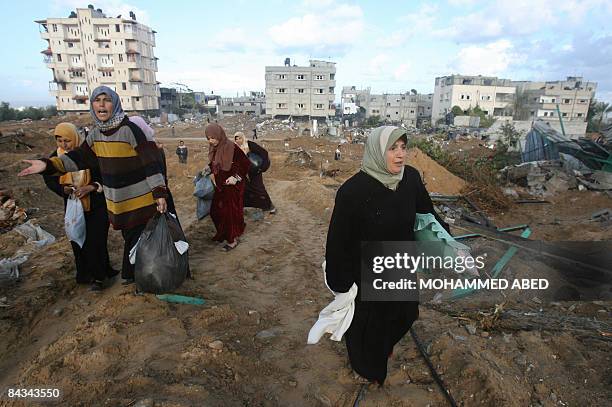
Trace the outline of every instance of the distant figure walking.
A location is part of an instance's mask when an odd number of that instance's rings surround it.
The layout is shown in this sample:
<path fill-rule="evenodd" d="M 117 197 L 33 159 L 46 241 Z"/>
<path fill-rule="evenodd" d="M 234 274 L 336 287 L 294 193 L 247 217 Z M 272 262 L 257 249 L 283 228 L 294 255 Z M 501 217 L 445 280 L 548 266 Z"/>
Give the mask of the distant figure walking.
<path fill-rule="evenodd" d="M 341 151 L 340 149 L 341 145 L 338 145 L 336 150 L 335 151 L 334 160 L 337 160 L 335 161 L 341 160 Z"/>
<path fill-rule="evenodd" d="M 255 127 L 253 130 L 253 134 L 252 139 L 255 140 L 257 139 L 257 130 Z"/>
<path fill-rule="evenodd" d="M 188 152 L 188 148 L 185 146 L 183 141 L 181 140 L 176 150 L 176 153 L 178 157 L 179 161 L 179 163 L 183 164 L 187 164 Z"/>

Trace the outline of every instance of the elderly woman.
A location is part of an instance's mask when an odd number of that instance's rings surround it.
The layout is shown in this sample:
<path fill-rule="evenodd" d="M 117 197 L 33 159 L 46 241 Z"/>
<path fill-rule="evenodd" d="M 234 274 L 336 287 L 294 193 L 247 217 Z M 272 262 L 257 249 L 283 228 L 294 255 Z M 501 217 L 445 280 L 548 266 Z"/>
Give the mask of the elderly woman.
<path fill-rule="evenodd" d="M 210 123 L 204 131 L 210 145 L 209 154 L 209 167 L 212 174 L 211 179 L 216 187 L 211 208 L 210 215 L 217 232 L 211 240 L 220 242 L 227 241 L 223 248 L 224 252 L 232 250 L 238 245 L 238 237 L 243 234 L 245 227 L 243 212 L 244 205 L 243 200 L 245 181 L 250 165 L 250 161 L 241 149 L 234 143 L 228 139 L 223 128 L 215 123 Z"/>
<path fill-rule="evenodd" d="M 448 228 L 436 215 L 431 201 L 417 170 L 405 164 L 407 136 L 405 130 L 385 125 L 374 130 L 367 139 L 361 170 L 345 182 L 338 190 L 328 233 L 326 247 L 326 282 L 329 288 L 337 293 L 347 293 L 355 283 L 360 292 L 360 278 L 361 242 L 384 241 L 413 241 L 416 213 L 432 213 L 442 225 Z M 387 302 L 363 301 L 358 294 L 355 300 L 354 315 L 345 336 L 349 359 L 355 372 L 367 379 L 382 385 L 387 375 L 387 362 L 395 344 L 405 335 L 419 315 L 418 302 Z"/>
<path fill-rule="evenodd" d="M 91 291 L 99 291 L 105 288 L 107 281 L 118 273 L 110 267 L 107 245 L 109 222 L 101 183 L 102 179 L 98 168 L 93 169 L 69 172 L 60 177 L 44 175 L 45 183 L 49 189 L 64 199 L 64 209 L 68 199 L 73 193 L 81 202 L 83 207 L 86 226 L 86 240 L 81 248 L 76 242 L 71 242 L 76 265 L 76 282 L 80 284 L 92 284 Z M 56 157 L 61 156 L 79 147 L 82 141 L 75 125 L 69 123 L 60 123 L 55 127 L 54 136 L 58 147 L 49 157 Z"/>
<path fill-rule="evenodd" d="M 100 86 L 93 91 L 90 100 L 90 111 L 96 125 L 81 146 L 61 156 L 40 160 L 24 160 L 32 166 L 20 171 L 20 176 L 41 173 L 48 175 L 62 175 L 68 172 L 99 167 L 110 222 L 115 230 L 121 230 L 124 241 L 122 276 L 125 280 L 124 284 L 134 283 L 134 266 L 129 261 L 129 251 L 137 242 L 148 221 L 157 212 L 167 212 L 167 189 L 159 160 L 159 152 L 155 143 L 147 138 L 139 126 L 128 119 L 122 108 L 118 93 L 105 86 Z"/>
<path fill-rule="evenodd" d="M 245 136 L 243 132 L 236 132 L 234 137 L 235 142 L 248 157 L 253 154 L 261 159 L 261 164 L 258 166 L 252 165 L 249 172 L 246 182 L 244 194 L 244 206 L 257 208 L 268 211 L 272 214 L 276 213 L 276 209 L 272 203 L 264 184 L 262 175 L 270 166 L 270 162 L 268 153 L 265 149 L 254 142 L 246 140 Z"/>

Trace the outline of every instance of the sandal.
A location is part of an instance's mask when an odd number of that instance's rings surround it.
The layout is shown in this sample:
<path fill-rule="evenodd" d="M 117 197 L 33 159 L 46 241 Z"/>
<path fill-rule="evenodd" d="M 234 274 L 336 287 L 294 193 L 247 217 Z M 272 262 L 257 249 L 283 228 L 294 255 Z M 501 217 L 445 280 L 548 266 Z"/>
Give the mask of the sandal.
<path fill-rule="evenodd" d="M 238 242 L 236 240 L 236 242 L 233 246 L 229 244 L 225 244 L 222 249 L 223 251 L 228 252 L 234 249 L 238 246 Z"/>

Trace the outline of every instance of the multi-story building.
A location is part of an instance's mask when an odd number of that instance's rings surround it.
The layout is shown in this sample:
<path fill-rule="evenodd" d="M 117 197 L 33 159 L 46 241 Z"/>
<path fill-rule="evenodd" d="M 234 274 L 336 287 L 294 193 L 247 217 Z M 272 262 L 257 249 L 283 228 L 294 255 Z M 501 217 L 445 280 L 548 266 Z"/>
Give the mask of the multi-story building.
<path fill-rule="evenodd" d="M 266 66 L 265 71 L 266 95 L 266 112 L 273 117 L 329 117 L 335 115 L 335 88 L 336 82 L 335 78 L 336 70 L 335 63 L 311 59 L 308 67 L 291 66 L 287 58 L 285 66 Z"/>
<path fill-rule="evenodd" d="M 177 94 L 177 90 L 173 88 L 169 88 L 161 87 L 160 90 L 160 108 L 162 112 L 169 113 L 173 113 L 178 110 L 179 106 L 178 96 Z"/>
<path fill-rule="evenodd" d="M 557 104 L 563 121 L 577 121 L 586 123 L 587 114 L 591 100 L 595 93 L 597 86 L 595 82 L 584 81 L 582 77 L 567 77 L 566 81 L 553 81 L 541 82 L 519 81 L 513 83 L 517 88 L 517 93 L 522 103 L 521 109 L 524 109 L 526 115 L 525 119 L 558 117 L 557 110 Z"/>
<path fill-rule="evenodd" d="M 496 77 L 455 75 L 436 78 L 432 106 L 432 124 L 444 117 L 450 112 L 454 106 L 458 106 L 464 111 L 477 106 L 487 115 L 495 117 L 512 116 L 513 111 L 516 88 L 509 79 L 500 79 Z"/>
<path fill-rule="evenodd" d="M 241 96 L 233 98 L 221 98 L 220 114 L 226 115 L 247 114 L 256 116 L 260 116 L 266 113 L 266 98 L 264 92 L 251 91 L 248 96 Z"/>
<path fill-rule="evenodd" d="M 431 116 L 432 102 L 433 94 L 416 94 L 408 92 L 397 94 L 370 94 L 370 88 L 364 89 L 358 89 L 354 86 L 343 87 L 342 94 L 342 110 L 344 115 L 356 114 L 360 109 L 364 109 L 366 118 L 377 116 L 385 121 L 394 122 L 398 122 L 415 126 L 422 120 Z"/>
<path fill-rule="evenodd" d="M 42 51 L 44 61 L 52 71 L 53 80 L 49 82 L 50 93 L 56 97 L 57 109 L 61 111 L 89 111 L 89 95 L 97 86 L 105 85 L 115 90 L 120 96 L 123 109 L 127 111 L 150 111 L 159 109 L 159 86 L 156 80 L 157 60 L 152 50 L 155 45 L 155 31 L 144 25 L 137 22 L 135 14 L 131 12 L 129 18 L 117 17 L 109 18 L 99 9 L 95 10 L 91 5 L 84 9 L 79 8 L 67 18 L 49 18 L 37 21 L 42 38 L 47 41 L 47 48 Z"/>

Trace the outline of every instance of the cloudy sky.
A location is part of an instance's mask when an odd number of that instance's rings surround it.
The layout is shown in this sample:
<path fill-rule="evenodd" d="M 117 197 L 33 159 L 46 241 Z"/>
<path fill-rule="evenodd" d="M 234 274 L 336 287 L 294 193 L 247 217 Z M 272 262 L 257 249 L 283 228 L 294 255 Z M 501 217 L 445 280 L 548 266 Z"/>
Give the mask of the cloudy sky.
<path fill-rule="evenodd" d="M 12 2 L 3 5 L 3 21 L 0 31 L 4 40 L 0 52 L 0 100 L 10 102 L 13 106 L 50 104 L 55 101 L 47 94 L 51 72 L 43 63 L 40 52 L 45 46 L 34 20 L 50 17 L 67 17 L 71 10 L 91 3 L 111 17 L 134 10 L 138 20 L 157 30 L 158 79 L 162 84 L 176 82 L 187 84 L 195 90 L 230 96 L 244 91 L 264 89 L 264 66 L 282 64 L 286 56 L 299 65 L 307 64 L 309 57 L 337 62 L 337 99 L 342 85 L 370 86 L 374 92 L 397 92 L 415 89 L 424 93 L 433 92 L 435 77 L 457 73 L 475 75 L 495 75 L 516 80 L 559 80 L 569 76 L 580 76 L 598 83 L 597 99 L 612 101 L 612 0 L 511 0 L 489 1 L 466 0 L 430 1 L 343 1 L 321 0 L 289 1 L 281 0 L 193 1 L 47 0 Z"/>

